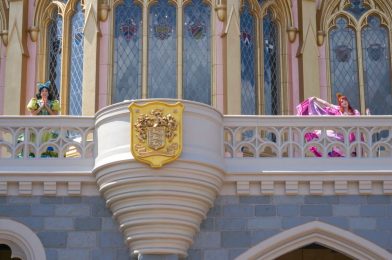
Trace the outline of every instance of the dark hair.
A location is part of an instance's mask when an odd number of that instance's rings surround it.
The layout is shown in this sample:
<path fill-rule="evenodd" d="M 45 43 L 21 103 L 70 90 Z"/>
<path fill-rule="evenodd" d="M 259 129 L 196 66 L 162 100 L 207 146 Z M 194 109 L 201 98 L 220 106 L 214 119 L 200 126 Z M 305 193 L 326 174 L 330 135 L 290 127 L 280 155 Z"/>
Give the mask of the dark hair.
<path fill-rule="evenodd" d="M 45 87 L 43 88 L 41 88 L 41 92 L 40 90 L 36 95 L 36 98 L 39 99 L 43 98 L 42 97 L 41 94 L 42 89 L 44 89 L 44 88 L 47 89 L 49 94 L 48 95 L 48 100 L 52 101 L 54 98 L 54 97 L 50 88 Z"/>

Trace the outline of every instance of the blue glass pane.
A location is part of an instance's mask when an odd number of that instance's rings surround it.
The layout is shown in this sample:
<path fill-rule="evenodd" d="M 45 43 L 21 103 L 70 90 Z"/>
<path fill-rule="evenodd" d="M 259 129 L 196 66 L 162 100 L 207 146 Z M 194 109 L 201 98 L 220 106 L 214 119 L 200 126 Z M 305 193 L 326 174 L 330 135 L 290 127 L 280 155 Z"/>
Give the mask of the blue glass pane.
<path fill-rule="evenodd" d="M 83 33 L 84 21 L 84 15 L 81 6 L 80 2 L 78 2 L 75 13 L 72 18 L 71 23 L 71 49 L 70 80 L 70 87 L 69 110 L 69 115 L 81 115 L 82 111 L 82 92 L 83 70 L 83 56 L 84 37 Z"/>
<path fill-rule="evenodd" d="M 352 0 L 349 2 L 351 2 L 349 6 L 345 8 L 345 12 L 346 11 L 350 13 L 355 17 L 358 19 L 369 9 L 367 6 L 363 5 L 363 0 Z"/>
<path fill-rule="evenodd" d="M 176 33 L 176 7 L 169 4 L 168 0 L 160 0 L 152 6 L 151 5 L 149 17 L 149 47 L 148 52 L 149 56 L 148 71 L 148 97 L 153 98 L 177 98 L 176 74 L 177 69 L 176 56 L 177 52 Z"/>
<path fill-rule="evenodd" d="M 240 15 L 240 36 L 241 58 L 241 85 L 242 83 L 241 92 L 241 114 L 247 114 L 252 115 L 256 114 L 256 97 L 255 70 L 256 66 L 255 43 L 255 19 L 249 11 L 248 2 L 246 0 Z"/>
<path fill-rule="evenodd" d="M 380 19 L 375 16 L 368 17 L 369 25 L 364 28 L 362 32 L 362 45 L 364 70 L 365 88 L 365 97 L 366 107 L 370 109 L 371 114 L 381 115 L 384 114 L 392 114 L 391 78 L 388 30 L 380 25 Z"/>
<path fill-rule="evenodd" d="M 112 99 L 112 103 L 120 102 L 124 100 L 141 98 L 141 78 L 142 42 L 142 8 L 139 6 L 134 4 L 134 0 L 126 0 L 115 9 L 115 22 L 114 45 L 113 83 Z"/>
<path fill-rule="evenodd" d="M 278 29 L 277 25 L 273 20 L 272 14 L 268 13 L 263 19 L 264 60 L 264 113 L 268 115 L 276 115 L 280 114 L 280 85 L 279 52 L 279 40 Z"/>
<path fill-rule="evenodd" d="M 61 83 L 61 64 L 62 42 L 62 35 L 63 21 L 60 15 L 55 14 L 52 18 L 48 28 L 48 62 L 47 60 L 48 68 L 48 78 L 51 82 L 53 93 L 56 99 L 60 99 L 60 95 L 61 91 L 60 89 Z"/>
<path fill-rule="evenodd" d="M 332 94 L 334 98 L 337 92 L 340 92 L 347 96 L 353 108 L 360 109 L 358 74 L 357 53 L 356 39 L 354 29 L 347 27 L 347 20 L 344 18 L 338 18 L 337 23 L 337 27 L 331 30 L 329 35 L 330 47 L 330 60 L 331 76 Z"/>
<path fill-rule="evenodd" d="M 268 0 L 258 0 L 259 5 L 261 6 Z"/>
<path fill-rule="evenodd" d="M 184 10 L 184 54 L 184 98 L 208 104 L 211 104 L 211 54 L 210 47 L 211 43 L 210 32 L 210 17 L 211 13 L 209 5 L 205 4 L 203 0 L 193 0 L 191 4 L 187 5 Z"/>

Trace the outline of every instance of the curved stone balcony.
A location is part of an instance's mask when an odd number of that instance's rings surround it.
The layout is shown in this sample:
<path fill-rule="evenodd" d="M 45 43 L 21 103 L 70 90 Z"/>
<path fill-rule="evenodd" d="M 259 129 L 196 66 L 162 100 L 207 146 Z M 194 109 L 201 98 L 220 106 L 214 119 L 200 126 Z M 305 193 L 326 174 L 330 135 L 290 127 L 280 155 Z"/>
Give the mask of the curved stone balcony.
<path fill-rule="evenodd" d="M 181 156 L 176 161 L 157 169 L 152 168 L 147 165 L 135 161 L 130 152 L 130 117 L 127 102 L 108 107 L 100 111 L 96 118 L 97 154 L 94 171 L 100 191 L 119 224 L 129 246 L 134 253 L 149 254 L 176 254 L 185 257 L 201 222 L 206 216 L 221 188 L 224 179 L 223 158 L 222 117 L 220 113 L 209 107 L 192 102 L 183 101 L 185 108 L 183 118 L 183 148 Z"/>

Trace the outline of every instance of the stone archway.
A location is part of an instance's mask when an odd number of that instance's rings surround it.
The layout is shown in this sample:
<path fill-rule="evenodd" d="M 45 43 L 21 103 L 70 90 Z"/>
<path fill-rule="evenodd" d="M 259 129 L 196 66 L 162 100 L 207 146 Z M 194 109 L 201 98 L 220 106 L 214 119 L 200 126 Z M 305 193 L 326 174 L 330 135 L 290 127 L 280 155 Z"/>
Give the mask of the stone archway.
<path fill-rule="evenodd" d="M 45 250 L 40 240 L 33 231 L 26 226 L 22 224 L 12 220 L 8 219 L 0 219 L 0 244 L 4 244 L 10 247 L 12 252 L 12 257 L 17 257 L 24 260 L 46 260 Z"/>
<path fill-rule="evenodd" d="M 317 221 L 314 221 L 309 223 L 295 227 L 274 236 L 258 244 L 236 258 L 237 260 L 244 259 L 256 259 L 271 260 L 294 250 L 300 248 L 309 244 L 316 243 L 343 253 L 346 255 L 356 259 L 392 259 L 392 254 L 379 246 L 354 234 L 347 231 L 325 223 Z"/>

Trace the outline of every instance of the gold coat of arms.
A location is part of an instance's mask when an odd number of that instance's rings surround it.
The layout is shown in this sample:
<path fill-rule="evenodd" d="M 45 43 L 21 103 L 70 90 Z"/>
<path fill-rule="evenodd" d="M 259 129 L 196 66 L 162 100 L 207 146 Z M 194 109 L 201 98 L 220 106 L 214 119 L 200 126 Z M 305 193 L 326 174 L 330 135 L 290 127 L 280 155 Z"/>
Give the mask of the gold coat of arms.
<path fill-rule="evenodd" d="M 161 167 L 165 164 L 175 160 L 180 156 L 182 149 L 182 116 L 184 107 L 182 103 L 179 102 L 172 104 L 157 101 L 144 104 L 139 104 L 133 103 L 129 106 L 131 127 L 131 151 L 135 159 L 148 164 L 152 167 L 157 168 Z"/>

